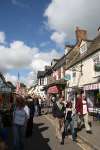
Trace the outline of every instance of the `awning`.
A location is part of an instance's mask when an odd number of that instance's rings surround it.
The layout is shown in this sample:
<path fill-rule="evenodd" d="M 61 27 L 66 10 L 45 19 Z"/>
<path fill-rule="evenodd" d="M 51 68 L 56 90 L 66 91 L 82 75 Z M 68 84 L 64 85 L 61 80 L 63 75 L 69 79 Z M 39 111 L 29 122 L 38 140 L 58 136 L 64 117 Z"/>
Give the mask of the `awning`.
<path fill-rule="evenodd" d="M 47 93 L 50 94 L 55 94 L 60 92 L 60 90 L 58 86 L 51 86 L 53 87 L 49 87 Z"/>

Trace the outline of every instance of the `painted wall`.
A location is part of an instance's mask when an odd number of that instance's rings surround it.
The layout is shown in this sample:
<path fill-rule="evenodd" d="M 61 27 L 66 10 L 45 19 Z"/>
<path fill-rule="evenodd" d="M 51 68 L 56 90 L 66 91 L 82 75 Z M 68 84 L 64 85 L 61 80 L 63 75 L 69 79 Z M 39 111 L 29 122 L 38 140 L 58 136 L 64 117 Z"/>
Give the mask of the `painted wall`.
<path fill-rule="evenodd" d="M 81 76 L 81 72 L 76 71 L 76 77 L 73 77 L 73 71 L 71 74 L 71 80 L 69 82 L 69 87 L 78 86 L 80 87 L 86 84 L 88 84 L 98 82 L 98 76 L 100 76 L 100 72 L 95 72 L 94 67 L 94 58 L 98 56 L 100 56 L 100 51 L 90 56 L 84 60 L 82 62 L 83 65 L 82 70 L 82 74 Z M 80 67 L 78 67 L 82 64 L 78 63 L 80 64 L 75 65 L 76 70 L 80 70 Z"/>

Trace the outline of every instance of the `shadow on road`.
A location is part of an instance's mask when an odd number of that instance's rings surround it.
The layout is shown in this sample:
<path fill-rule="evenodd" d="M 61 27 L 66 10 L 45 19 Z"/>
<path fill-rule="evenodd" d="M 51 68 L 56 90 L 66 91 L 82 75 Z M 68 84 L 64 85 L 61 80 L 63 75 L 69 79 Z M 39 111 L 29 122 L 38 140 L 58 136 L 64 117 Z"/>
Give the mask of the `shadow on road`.
<path fill-rule="evenodd" d="M 49 138 L 43 138 L 42 133 L 40 133 L 48 129 L 48 127 L 44 127 L 38 128 L 43 125 L 45 124 L 40 123 L 42 124 L 34 124 L 33 135 L 31 138 L 27 139 L 26 138 L 25 150 L 42 150 L 40 149 L 47 150 L 51 150 L 51 149 L 48 144 L 49 140 Z"/>
<path fill-rule="evenodd" d="M 48 127 L 42 126 L 45 124 L 43 123 L 37 123 L 38 124 L 34 124 L 33 130 L 33 134 L 32 137 L 26 138 L 25 141 L 25 150 L 42 150 L 40 149 L 45 150 L 51 150 L 51 149 L 48 144 L 49 140 L 49 138 L 44 138 L 42 135 L 42 133 L 46 130 L 48 130 Z M 13 143 L 12 145 L 13 141 L 12 130 L 13 129 L 9 128 L 9 134 L 8 141 L 9 149 L 7 150 L 12 150 L 12 149 Z"/>

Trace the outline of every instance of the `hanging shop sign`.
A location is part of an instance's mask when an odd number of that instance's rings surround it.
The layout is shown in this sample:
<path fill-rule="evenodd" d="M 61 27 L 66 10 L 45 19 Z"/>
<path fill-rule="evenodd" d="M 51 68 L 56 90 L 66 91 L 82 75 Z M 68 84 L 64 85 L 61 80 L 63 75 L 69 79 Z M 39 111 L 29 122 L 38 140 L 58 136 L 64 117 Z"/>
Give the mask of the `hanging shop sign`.
<path fill-rule="evenodd" d="M 71 80 L 71 78 L 70 74 L 68 74 L 64 76 L 64 80 L 68 80 L 67 81 Z"/>
<path fill-rule="evenodd" d="M 72 72 L 70 70 L 66 70 L 65 73 L 64 79 L 68 81 L 71 80 L 71 76 Z"/>

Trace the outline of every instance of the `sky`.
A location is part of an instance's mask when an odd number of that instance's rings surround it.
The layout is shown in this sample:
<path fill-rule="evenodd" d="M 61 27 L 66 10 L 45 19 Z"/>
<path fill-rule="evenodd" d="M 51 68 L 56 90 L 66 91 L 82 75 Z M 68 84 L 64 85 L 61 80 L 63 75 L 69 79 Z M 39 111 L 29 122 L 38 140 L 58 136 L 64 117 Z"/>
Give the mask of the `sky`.
<path fill-rule="evenodd" d="M 100 0 L 43 0 L 0 0 L 0 72 L 2 72 L 7 80 L 11 81 L 15 84 L 17 80 L 18 71 L 20 75 L 20 80 L 29 86 L 31 86 L 36 80 L 37 70 L 43 70 L 45 65 L 49 65 L 53 58 L 60 58 L 64 53 L 64 48 L 66 43 L 75 43 L 75 30 L 76 26 L 88 30 L 88 36 L 91 40 L 98 34 L 97 29 L 100 25 Z"/>

